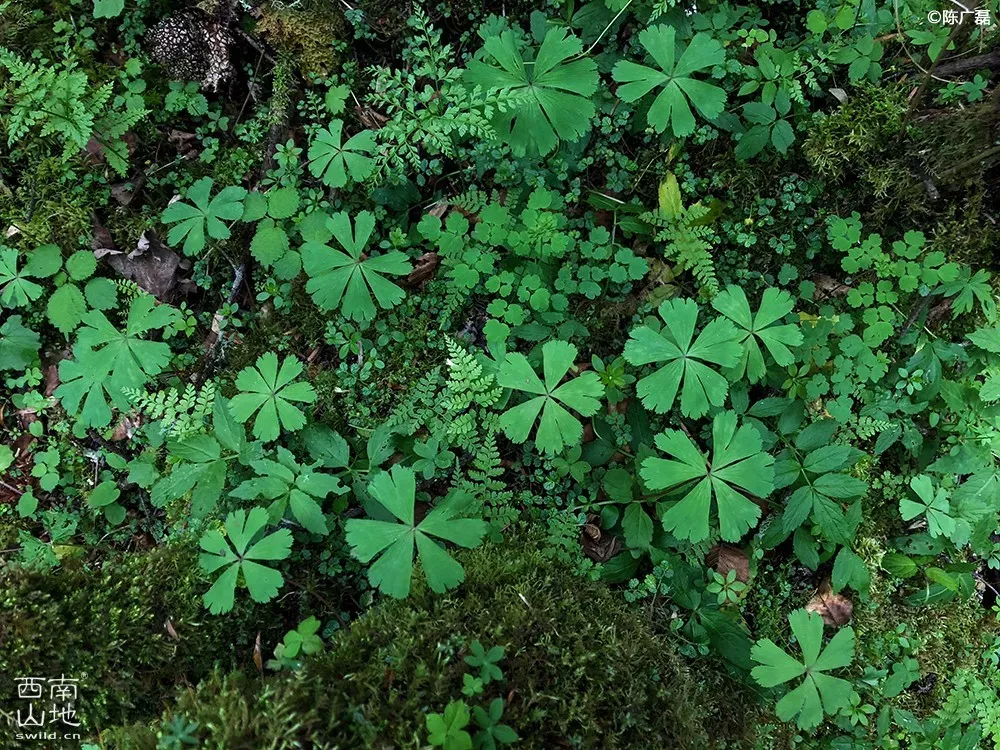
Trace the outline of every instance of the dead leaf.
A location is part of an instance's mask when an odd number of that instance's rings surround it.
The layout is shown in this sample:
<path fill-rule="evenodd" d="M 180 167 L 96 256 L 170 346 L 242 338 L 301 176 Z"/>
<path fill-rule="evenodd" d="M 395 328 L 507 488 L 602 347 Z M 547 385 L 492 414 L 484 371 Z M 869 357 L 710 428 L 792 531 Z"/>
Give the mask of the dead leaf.
<path fill-rule="evenodd" d="M 105 259 L 118 273 L 158 299 L 165 302 L 171 301 L 177 296 L 189 293 L 195 287 L 192 281 L 184 277 L 190 266 L 190 262 L 159 241 L 152 231 L 143 232 L 134 251 L 126 255 L 116 248 L 106 229 L 100 226 L 95 217 L 95 227 L 94 244 L 96 257 Z"/>
<path fill-rule="evenodd" d="M 168 134 L 168 142 L 176 148 L 180 156 L 186 159 L 195 156 L 199 153 L 197 135 L 194 133 L 176 130 L 171 130 Z"/>
<path fill-rule="evenodd" d="M 818 299 L 824 299 L 827 297 L 834 297 L 843 296 L 849 293 L 852 288 L 848 285 L 844 284 L 826 274 L 818 273 L 811 277 L 819 292 Z"/>
<path fill-rule="evenodd" d="M 825 582 L 806 606 L 806 610 L 820 615 L 825 624 L 837 627 L 845 625 L 851 620 L 853 612 L 853 602 L 841 594 L 834 594 L 829 582 Z"/>
<path fill-rule="evenodd" d="M 259 631 L 256 636 L 255 644 L 253 652 L 253 660 L 259 672 L 263 675 L 263 666 L 261 644 L 261 637 Z"/>
<path fill-rule="evenodd" d="M 597 562 L 605 562 L 615 556 L 622 548 L 621 541 L 614 535 L 603 532 L 598 525 L 600 517 L 595 515 L 588 518 L 588 523 L 584 526 L 581 536 L 581 543 L 585 554 L 591 559 Z"/>
<path fill-rule="evenodd" d="M 123 440 L 131 439 L 142 423 L 142 417 L 140 413 L 130 412 L 121 416 L 109 440 L 116 443 Z"/>
<path fill-rule="evenodd" d="M 433 276 L 436 269 L 439 263 L 439 257 L 437 252 L 429 252 L 424 254 L 418 259 L 414 268 L 407 277 L 403 285 L 410 287 L 420 284 Z"/>
<path fill-rule="evenodd" d="M 434 203 L 432 207 L 428 210 L 427 214 L 438 218 L 442 218 L 446 214 L 448 209 L 452 205 L 447 200 L 441 200 Z"/>
<path fill-rule="evenodd" d="M 710 550 L 706 560 L 707 564 L 714 568 L 719 574 L 725 576 L 731 570 L 736 570 L 736 579 L 745 584 L 749 581 L 749 558 L 746 552 L 740 548 L 728 545 L 717 545 Z"/>
<path fill-rule="evenodd" d="M 381 129 L 385 124 L 389 118 L 371 107 L 363 106 L 355 106 L 354 110 L 359 119 L 368 129 L 375 130 Z"/>
<path fill-rule="evenodd" d="M 91 216 L 92 228 L 92 238 L 91 245 L 98 259 L 112 253 L 120 253 L 109 230 L 101 222 L 96 214 L 92 212 Z"/>
<path fill-rule="evenodd" d="M 111 195 L 121 206 L 128 206 L 138 192 L 142 189 L 146 180 L 145 175 L 139 174 L 136 178 L 127 182 L 117 183 L 111 187 Z"/>
<path fill-rule="evenodd" d="M 56 388 L 59 386 L 60 382 L 57 364 L 49 364 L 44 371 L 44 395 L 48 397 L 52 396 Z"/>
<path fill-rule="evenodd" d="M 165 623 L 165 628 L 169 636 L 173 639 L 178 641 L 181 640 L 174 627 L 172 621 L 168 618 Z"/>

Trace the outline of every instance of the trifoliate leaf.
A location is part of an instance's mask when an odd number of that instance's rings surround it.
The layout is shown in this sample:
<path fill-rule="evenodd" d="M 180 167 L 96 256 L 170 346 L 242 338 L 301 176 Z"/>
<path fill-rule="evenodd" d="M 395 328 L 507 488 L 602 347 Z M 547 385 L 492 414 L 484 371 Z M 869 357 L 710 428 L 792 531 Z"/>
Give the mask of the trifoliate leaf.
<path fill-rule="evenodd" d="M 315 303 L 323 310 L 339 309 L 346 318 L 360 322 L 374 319 L 376 312 L 374 299 L 382 309 L 390 309 L 401 302 L 405 296 L 403 289 L 386 279 L 385 275 L 407 275 L 412 270 L 407 255 L 395 250 L 377 256 L 361 257 L 375 228 L 375 216 L 367 211 L 362 211 L 357 215 L 352 232 L 351 220 L 347 212 L 339 212 L 328 218 L 324 226 L 314 226 L 303 236 L 306 241 L 301 248 L 303 265 L 309 278 L 306 288 Z M 325 244 L 333 236 L 346 253 Z"/>
<path fill-rule="evenodd" d="M 542 346 L 542 362 L 544 382 L 539 378 L 524 355 L 519 353 L 508 353 L 495 378 L 498 385 L 536 395 L 527 401 L 507 410 L 501 417 L 499 425 L 511 440 L 518 443 L 526 441 L 536 421 L 541 413 L 534 444 L 542 452 L 549 455 L 561 453 L 564 448 L 581 444 L 583 435 L 583 426 L 565 406 L 586 417 L 595 414 L 599 408 L 604 389 L 596 373 L 588 371 L 560 386 L 560 382 L 574 364 L 579 350 L 566 341 L 552 340 Z"/>
<path fill-rule="evenodd" d="M 899 501 L 899 509 L 903 520 L 910 521 L 922 514 L 926 519 L 928 530 L 932 536 L 952 537 L 956 530 L 956 521 L 952 515 L 947 490 L 942 487 L 935 489 L 931 478 L 927 475 L 922 474 L 910 479 L 910 487 L 917 496 L 918 502 L 902 496 Z"/>
<path fill-rule="evenodd" d="M 288 529 L 282 529 L 261 538 L 251 545 L 252 540 L 268 525 L 268 514 L 263 508 L 253 508 L 248 514 L 243 510 L 234 511 L 227 516 L 225 525 L 228 541 L 220 531 L 213 529 L 201 537 L 200 545 L 204 552 L 199 557 L 200 568 L 208 575 L 222 568 L 226 568 L 203 597 L 205 605 L 213 615 L 231 611 L 234 604 L 235 590 L 241 576 L 253 600 L 261 603 L 269 601 L 276 596 L 284 581 L 280 572 L 257 562 L 283 560 L 289 556 L 293 537 Z"/>
<path fill-rule="evenodd" d="M 507 31 L 486 40 L 482 52 L 488 63 L 477 59 L 470 61 L 464 77 L 470 84 L 503 91 L 506 100 L 493 119 L 499 140 L 509 143 L 515 155 L 536 154 L 544 156 L 553 150 L 560 140 L 576 141 L 590 130 L 595 111 L 591 98 L 597 89 L 598 77 L 596 62 L 582 55 L 582 43 L 564 27 L 553 27 L 548 30 L 534 60 L 523 57 L 513 32 Z"/>
<path fill-rule="evenodd" d="M 639 35 L 640 42 L 659 67 L 654 68 L 624 60 L 617 62 L 612 73 L 613 79 L 621 84 L 617 90 L 617 96 L 627 102 L 634 102 L 658 87 L 663 87 L 647 111 L 647 123 L 658 132 L 663 132 L 669 123 L 673 135 L 679 137 L 689 135 L 695 130 L 695 121 L 689 101 L 705 119 L 712 120 L 723 112 L 727 95 L 722 88 L 691 77 L 693 73 L 721 64 L 725 58 L 725 53 L 720 43 L 706 33 L 697 33 L 678 57 L 674 26 L 659 25 L 645 28 Z"/>
<path fill-rule="evenodd" d="M 306 417 L 293 403 L 314 403 L 316 396 L 313 386 L 307 382 L 293 382 L 303 371 L 303 365 L 293 357 L 286 357 L 279 371 L 277 353 L 267 352 L 258 358 L 255 365 L 241 370 L 236 379 L 236 386 L 241 392 L 229 402 L 230 412 L 237 421 L 244 423 L 256 413 L 252 433 L 264 442 L 276 439 L 282 430 L 295 431 L 302 428 L 306 422 Z"/>
<path fill-rule="evenodd" d="M 680 538 L 696 542 L 709 538 L 712 501 L 714 496 L 721 537 L 727 541 L 738 541 L 761 517 L 760 507 L 746 496 L 766 497 L 773 488 L 773 458 L 762 451 L 760 435 L 754 427 L 744 424 L 737 429 L 737 414 L 727 411 L 715 415 L 712 432 L 713 448 L 710 457 L 705 456 L 684 432 L 668 429 L 655 437 L 655 446 L 672 458 L 649 457 L 642 462 L 640 473 L 648 488 L 684 496 L 664 513 L 661 519 L 665 529 Z"/>
<path fill-rule="evenodd" d="M 667 363 L 654 373 L 639 380 L 636 387 L 644 407 L 658 413 L 668 412 L 673 406 L 678 390 L 681 390 L 681 411 L 685 416 L 700 417 L 706 414 L 710 406 L 722 406 L 728 391 L 728 383 L 723 376 L 704 363 L 712 363 L 725 368 L 733 368 L 739 363 L 742 350 L 736 329 L 729 320 L 722 318 L 710 321 L 693 343 L 699 306 L 692 300 L 668 300 L 659 305 L 658 312 L 666 326 L 658 332 L 645 325 L 633 329 L 624 350 L 624 358 L 634 366 L 662 362 Z"/>
<path fill-rule="evenodd" d="M 462 518 L 473 499 L 465 493 L 454 491 L 428 513 L 419 524 L 415 524 L 415 479 L 412 470 L 395 464 L 389 472 L 379 472 L 369 483 L 368 490 L 372 497 L 402 523 L 363 519 L 350 519 L 345 523 L 346 537 L 354 556 L 364 564 L 378 557 L 368 570 L 369 581 L 384 593 L 395 598 L 405 598 L 410 590 L 415 546 L 430 589 L 439 593 L 457 586 L 464 578 L 463 567 L 430 537 L 435 537 L 469 548 L 478 546 L 488 527 L 482 519 Z"/>

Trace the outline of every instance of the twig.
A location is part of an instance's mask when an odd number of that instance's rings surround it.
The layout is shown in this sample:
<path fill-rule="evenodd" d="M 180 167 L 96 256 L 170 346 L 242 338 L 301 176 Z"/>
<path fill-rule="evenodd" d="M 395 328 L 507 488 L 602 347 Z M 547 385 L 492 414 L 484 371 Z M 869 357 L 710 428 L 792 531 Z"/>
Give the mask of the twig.
<path fill-rule="evenodd" d="M 906 133 L 906 125 L 916 111 L 925 94 L 943 56 L 951 44 L 957 37 L 963 26 L 961 22 L 954 26 L 941 50 L 931 64 L 923 78 L 917 91 L 911 99 L 901 124 L 900 133 L 901 137 Z"/>

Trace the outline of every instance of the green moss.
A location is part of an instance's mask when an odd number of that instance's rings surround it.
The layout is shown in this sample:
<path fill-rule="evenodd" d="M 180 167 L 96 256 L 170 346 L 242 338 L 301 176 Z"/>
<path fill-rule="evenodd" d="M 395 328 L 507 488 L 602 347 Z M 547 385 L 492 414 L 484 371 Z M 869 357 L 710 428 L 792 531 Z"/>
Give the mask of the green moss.
<path fill-rule="evenodd" d="M 273 639 L 281 636 L 268 633 L 268 625 L 277 632 L 285 625 L 257 609 L 252 617 L 249 606 L 225 617 L 211 617 L 202 606 L 201 595 L 207 586 L 197 569 L 197 554 L 191 545 L 180 543 L 107 564 L 98 572 L 85 570 L 78 561 L 67 561 L 63 569 L 49 573 L 14 567 L 0 574 L 0 710 L 13 710 L 16 677 L 65 675 L 80 680 L 79 718 L 86 729 L 95 731 L 109 724 L 155 715 L 162 710 L 162 699 L 180 684 L 195 683 L 217 666 L 230 667 L 247 661 L 258 629 Z"/>
<path fill-rule="evenodd" d="M 344 18 L 338 7 L 331 3 L 311 2 L 302 7 L 265 7 L 256 29 L 271 45 L 293 58 L 302 73 L 324 75 L 332 73 L 340 61 L 340 56 L 335 50 L 334 42 L 343 38 L 346 25 Z"/>
<path fill-rule="evenodd" d="M 903 128 L 903 119 L 906 109 L 906 87 L 899 85 L 860 85 L 853 90 L 850 98 L 832 113 L 816 115 L 813 119 L 809 135 L 803 146 L 804 153 L 820 175 L 835 181 L 846 181 L 859 176 L 874 195 L 884 197 L 901 184 L 899 180 L 903 177 L 910 181 L 909 169 L 886 158 L 884 154 L 898 151 L 889 148 Z"/>
<path fill-rule="evenodd" d="M 415 748 L 423 745 L 425 714 L 461 697 L 462 675 L 470 670 L 462 661 L 470 640 L 506 647 L 503 684 L 492 683 L 475 704 L 500 696 L 505 699 L 504 721 L 517 729 L 525 748 L 712 747 L 725 742 L 718 728 L 727 722 L 744 731 L 748 716 L 728 714 L 720 698 L 730 707 L 740 691 L 708 666 L 693 674 L 668 639 L 654 633 L 646 619 L 628 607 L 601 583 L 578 578 L 534 549 L 519 552 L 509 544 L 465 555 L 467 579 L 457 591 L 437 596 L 419 584 L 408 600 L 384 602 L 345 630 L 328 651 L 295 676 L 268 680 L 262 688 L 240 675 L 217 676 L 182 694 L 172 713 L 197 723 L 205 747 L 332 746 L 359 748 Z M 141 747 L 152 738 L 147 729 L 120 729 L 117 746 Z"/>

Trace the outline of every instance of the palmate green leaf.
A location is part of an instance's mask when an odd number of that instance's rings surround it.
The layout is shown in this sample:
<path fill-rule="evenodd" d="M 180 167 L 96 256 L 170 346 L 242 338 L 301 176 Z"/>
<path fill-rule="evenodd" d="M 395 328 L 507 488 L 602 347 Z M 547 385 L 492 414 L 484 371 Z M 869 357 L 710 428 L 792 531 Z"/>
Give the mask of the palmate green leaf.
<path fill-rule="evenodd" d="M 200 545 L 204 551 L 199 557 L 200 568 L 208 575 L 222 568 L 226 568 L 202 599 L 212 615 L 232 611 L 240 573 L 253 601 L 261 603 L 269 601 L 276 596 L 284 581 L 280 572 L 256 561 L 274 561 L 286 559 L 291 552 L 292 536 L 288 529 L 280 529 L 250 544 L 268 524 L 268 513 L 262 508 L 253 508 L 248 514 L 242 510 L 233 511 L 226 518 L 225 527 L 229 540 L 219 531 L 214 529 L 201 536 Z"/>
<path fill-rule="evenodd" d="M 185 196 L 191 203 L 176 201 L 167 207 L 160 218 L 164 224 L 173 224 L 167 236 L 168 242 L 173 246 L 183 241 L 183 252 L 188 255 L 194 255 L 206 246 L 206 236 L 216 239 L 228 239 L 231 231 L 224 221 L 237 221 L 243 214 L 243 200 L 248 192 L 241 186 L 230 186 L 223 189 L 213 198 L 209 198 L 214 182 L 210 177 L 203 177 L 189 188 Z"/>
<path fill-rule="evenodd" d="M 241 392 L 230 401 L 230 412 L 237 421 L 245 423 L 256 413 L 252 429 L 254 436 L 266 442 L 277 438 L 282 430 L 293 431 L 301 429 L 306 423 L 305 413 L 292 404 L 297 403 L 312 404 L 316 399 L 316 393 L 309 382 L 293 382 L 303 371 L 303 365 L 293 357 L 286 357 L 279 371 L 277 353 L 267 352 L 258 358 L 255 365 L 241 370 L 236 379 L 236 386 Z"/>
<path fill-rule="evenodd" d="M 974 275 L 969 267 L 963 266 L 957 279 L 942 284 L 933 290 L 935 294 L 941 294 L 946 297 L 953 298 L 951 309 L 954 317 L 971 312 L 978 300 L 980 309 L 991 319 L 995 314 L 997 309 L 993 296 L 993 291 L 990 283 L 991 273 L 983 269 L 977 270 Z"/>
<path fill-rule="evenodd" d="M 950 537 L 956 532 L 956 519 L 952 516 L 947 490 L 943 488 L 939 488 L 935 491 L 932 480 L 928 475 L 922 474 L 912 478 L 909 484 L 919 501 L 914 501 L 905 496 L 900 498 L 899 503 L 900 513 L 904 521 L 909 521 L 921 515 L 925 517 L 930 534 L 936 537 L 941 536 Z"/>
<path fill-rule="evenodd" d="M 6 319 L 0 327 L 0 371 L 21 371 L 28 367 L 38 359 L 38 352 L 41 341 L 39 335 L 31 329 L 24 326 L 20 315 L 14 315 Z"/>
<path fill-rule="evenodd" d="M 794 298 L 787 291 L 771 288 L 765 290 L 757 313 L 753 315 L 744 290 L 737 286 L 729 286 L 712 300 L 712 306 L 735 324 L 743 351 L 738 364 L 726 373 L 731 381 L 742 380 L 745 374 L 751 383 L 761 381 L 766 375 L 767 369 L 761 346 L 765 347 L 777 365 L 783 368 L 795 363 L 795 356 L 789 348 L 801 345 L 804 336 L 798 326 L 789 324 L 775 325 L 794 308 Z"/>
<path fill-rule="evenodd" d="M 470 61 L 464 75 L 466 83 L 503 91 L 507 100 L 494 117 L 494 126 L 500 139 L 509 144 L 516 155 L 546 155 L 554 149 L 560 141 L 576 141 L 589 131 L 596 110 L 591 99 L 597 88 L 598 76 L 596 63 L 588 57 L 580 57 L 583 44 L 564 27 L 552 27 L 547 32 L 533 61 L 523 58 L 513 32 L 506 31 L 485 41 L 482 52 L 486 62 L 477 59 Z"/>
<path fill-rule="evenodd" d="M 229 462 L 234 454 L 243 461 L 247 460 L 244 454 L 248 447 L 243 426 L 234 421 L 229 411 L 228 402 L 217 394 L 213 404 L 213 430 L 211 434 L 194 435 L 182 440 L 168 441 L 168 452 L 182 460 L 174 465 L 169 474 L 160 478 L 150 489 L 150 499 L 154 506 L 163 507 L 191 492 L 190 514 L 195 518 L 204 517 L 215 508 L 225 486 Z M 231 455 L 224 455 L 224 449 Z"/>
<path fill-rule="evenodd" d="M 314 219 L 301 230 L 305 242 L 301 248 L 303 264 L 309 278 L 306 287 L 316 305 L 325 311 L 340 308 L 341 313 L 349 319 L 361 322 L 373 319 L 377 311 L 372 296 L 382 309 L 391 309 L 403 300 L 405 293 L 400 287 L 386 279 L 386 275 L 405 276 L 412 270 L 407 255 L 396 250 L 377 256 L 363 257 L 363 252 L 373 234 L 375 223 L 374 215 L 367 211 L 362 211 L 356 216 L 353 231 L 350 216 L 345 212 L 338 212 L 324 222 Z M 346 252 L 332 248 L 325 244 L 332 236 Z"/>
<path fill-rule="evenodd" d="M 751 650 L 751 659 L 759 664 L 750 671 L 755 680 L 764 687 L 771 688 L 804 677 L 802 681 L 776 704 L 776 713 L 783 722 L 795 718 L 799 728 L 807 730 L 817 727 L 822 722 L 824 714 L 833 715 L 849 703 L 854 690 L 849 681 L 824 674 L 829 671 L 851 665 L 854 657 L 854 633 L 851 627 L 842 628 L 823 649 L 823 622 L 820 615 L 801 609 L 792 612 L 788 617 L 791 628 L 802 652 L 802 661 L 790 655 L 769 639 L 758 640 Z"/>
<path fill-rule="evenodd" d="M 22 307 L 39 298 L 42 294 L 44 288 L 28 279 L 33 275 L 27 267 L 18 272 L 18 251 L 0 245 L 0 305 L 7 308 L 15 308 Z"/>
<path fill-rule="evenodd" d="M 659 67 L 654 68 L 624 60 L 617 62 L 611 75 L 619 84 L 617 96 L 627 102 L 634 102 L 657 88 L 662 87 L 647 112 L 647 123 L 658 132 L 663 132 L 669 123 L 673 135 L 679 137 L 689 135 L 695 130 L 695 119 L 688 102 L 708 121 L 721 114 L 725 106 L 726 93 L 722 88 L 691 77 L 693 73 L 724 63 L 725 53 L 721 44 L 707 33 L 697 33 L 678 58 L 677 51 L 676 32 L 673 26 L 659 25 L 644 29 L 639 36 L 640 42 Z"/>
<path fill-rule="evenodd" d="M 261 459 L 250 462 L 258 477 L 244 481 L 231 492 L 233 496 L 246 500 L 264 499 L 272 501 L 267 509 L 272 523 L 277 523 L 287 516 L 291 517 L 311 533 L 325 535 L 329 532 L 320 502 L 332 493 L 342 494 L 348 491 L 336 476 L 314 471 L 314 467 L 297 463 L 291 451 L 279 446 L 277 450 L 277 461 Z"/>
<path fill-rule="evenodd" d="M 378 472 L 367 485 L 370 495 L 402 523 L 396 523 L 366 519 L 349 519 L 345 525 L 346 537 L 355 558 L 365 564 L 378 557 L 368 570 L 369 581 L 384 593 L 395 598 L 406 598 L 410 590 L 415 546 L 430 589 L 439 593 L 457 586 L 464 578 L 464 570 L 432 536 L 467 548 L 478 546 L 488 527 L 480 518 L 462 518 L 473 500 L 465 492 L 453 491 L 419 522 L 415 526 L 415 475 L 411 469 L 396 465 L 388 472 Z"/>
<path fill-rule="evenodd" d="M 561 381 L 575 363 L 578 352 L 576 346 L 564 341 L 552 340 L 542 346 L 542 362 L 544 381 L 538 377 L 525 356 L 519 353 L 508 354 L 498 370 L 496 381 L 498 385 L 536 395 L 527 401 L 507 410 L 500 418 L 499 426 L 513 442 L 524 443 L 541 414 L 535 438 L 535 445 L 542 453 L 550 455 L 561 453 L 565 448 L 581 444 L 583 436 L 583 427 L 579 421 L 566 407 L 586 417 L 595 414 L 599 408 L 604 389 L 597 374 L 590 370 L 561 385 Z"/>
<path fill-rule="evenodd" d="M 374 152 L 376 145 L 374 135 L 370 130 L 364 130 L 351 137 L 341 146 L 342 139 L 343 121 L 334 118 L 326 129 L 320 130 L 310 144 L 308 154 L 310 174 L 321 179 L 326 186 L 338 188 L 343 187 L 348 183 L 348 177 L 355 182 L 361 182 L 371 175 L 375 161 L 368 155 Z"/>
<path fill-rule="evenodd" d="M 706 362 L 729 368 L 737 367 L 743 350 L 736 329 L 729 320 L 722 318 L 710 321 L 692 344 L 698 315 L 698 305 L 692 300 L 665 300 L 657 310 L 666 325 L 658 332 L 645 325 L 633 329 L 624 351 L 624 358 L 634 366 L 662 362 L 667 363 L 654 373 L 639 380 L 636 387 L 644 407 L 659 414 L 671 410 L 679 389 L 681 393 L 681 412 L 686 416 L 698 418 L 708 413 L 710 405 L 722 406 L 728 391 L 727 379 L 708 366 Z"/>
<path fill-rule="evenodd" d="M 70 414 L 77 415 L 81 423 L 91 427 L 102 427 L 110 423 L 111 413 L 106 397 L 121 410 L 132 408 L 125 389 L 140 389 L 152 378 L 161 373 L 169 363 L 171 354 L 169 344 L 144 340 L 139 337 L 171 325 L 177 316 L 177 309 L 157 303 L 151 296 L 143 294 L 135 298 L 130 307 L 124 331 L 119 331 L 101 311 L 93 310 L 86 315 L 73 348 L 73 358 L 59 362 L 60 384 L 54 394 Z"/>
<path fill-rule="evenodd" d="M 759 432 L 750 425 L 737 426 L 737 413 L 728 411 L 717 414 L 713 421 L 713 449 L 710 457 L 705 456 L 682 431 L 666 430 L 655 437 L 656 447 L 671 458 L 648 457 L 642 462 L 640 473 L 648 488 L 684 496 L 664 513 L 661 519 L 665 529 L 680 538 L 696 542 L 709 538 L 712 501 L 714 497 L 721 537 L 727 541 L 738 541 L 761 517 L 761 509 L 747 495 L 764 498 L 772 491 L 774 482 L 773 457 L 763 452 Z"/>

